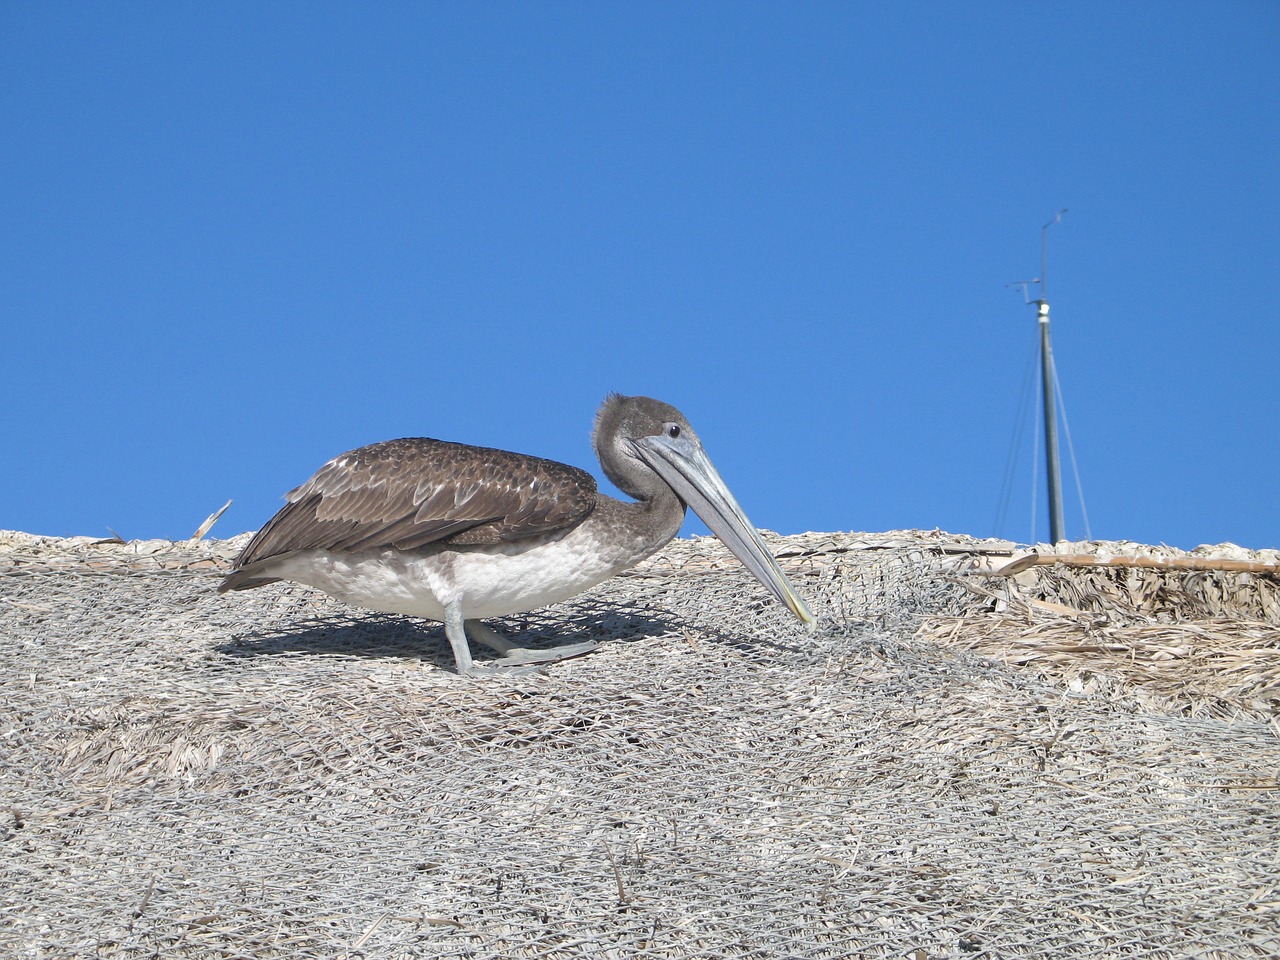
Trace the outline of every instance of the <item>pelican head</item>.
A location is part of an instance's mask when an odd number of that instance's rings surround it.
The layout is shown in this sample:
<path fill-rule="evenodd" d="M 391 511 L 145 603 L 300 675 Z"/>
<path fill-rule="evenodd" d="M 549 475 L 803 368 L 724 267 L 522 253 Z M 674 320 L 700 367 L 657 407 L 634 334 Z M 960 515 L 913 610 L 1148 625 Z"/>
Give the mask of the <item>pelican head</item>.
<path fill-rule="evenodd" d="M 690 507 L 751 573 L 781 602 L 811 630 L 817 620 L 785 575 L 710 460 L 689 420 L 672 405 L 647 397 L 632 397 L 610 394 L 598 412 L 592 440 L 605 473 L 618 488 L 643 502 L 674 494 L 684 507 Z"/>

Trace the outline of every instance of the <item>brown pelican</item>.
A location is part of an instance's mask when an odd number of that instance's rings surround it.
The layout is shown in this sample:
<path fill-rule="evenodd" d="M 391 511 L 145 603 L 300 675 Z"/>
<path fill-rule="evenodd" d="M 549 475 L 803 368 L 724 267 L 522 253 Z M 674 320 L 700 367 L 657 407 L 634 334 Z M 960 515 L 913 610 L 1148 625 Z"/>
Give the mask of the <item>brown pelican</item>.
<path fill-rule="evenodd" d="M 286 495 L 287 503 L 245 546 L 219 591 L 247 589 L 283 579 L 310 585 L 355 606 L 443 621 L 460 674 L 475 673 L 467 636 L 503 654 L 500 665 L 535 663 L 583 654 L 596 646 L 590 642 L 541 651 L 516 647 L 481 622 L 481 618 L 510 615 L 562 601 L 640 562 L 676 536 L 689 505 L 771 593 L 811 628 L 815 621 L 711 463 L 689 421 L 671 405 L 649 398 L 609 395 L 596 414 L 592 442 L 606 476 L 637 502 L 624 502 L 599 493 L 592 477 L 578 468 L 531 456 L 425 438 L 392 440 L 355 449 L 330 461 L 306 482 Z"/>

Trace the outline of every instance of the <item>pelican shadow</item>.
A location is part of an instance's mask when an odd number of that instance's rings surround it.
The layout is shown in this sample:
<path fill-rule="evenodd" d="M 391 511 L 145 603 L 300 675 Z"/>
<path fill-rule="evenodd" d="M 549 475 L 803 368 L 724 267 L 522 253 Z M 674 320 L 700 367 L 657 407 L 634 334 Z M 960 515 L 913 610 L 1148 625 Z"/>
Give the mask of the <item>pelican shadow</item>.
<path fill-rule="evenodd" d="M 378 658 L 402 658 L 429 661 L 449 669 L 455 660 L 441 623 L 397 615 L 354 611 L 350 613 L 334 614 L 238 634 L 214 649 L 230 659 L 290 655 L 319 655 Z M 548 650 L 589 641 L 612 644 L 627 643 L 680 630 L 681 619 L 613 601 L 577 602 L 570 611 L 545 611 L 487 621 L 523 647 Z M 482 659 L 489 651 L 481 650 Z"/>

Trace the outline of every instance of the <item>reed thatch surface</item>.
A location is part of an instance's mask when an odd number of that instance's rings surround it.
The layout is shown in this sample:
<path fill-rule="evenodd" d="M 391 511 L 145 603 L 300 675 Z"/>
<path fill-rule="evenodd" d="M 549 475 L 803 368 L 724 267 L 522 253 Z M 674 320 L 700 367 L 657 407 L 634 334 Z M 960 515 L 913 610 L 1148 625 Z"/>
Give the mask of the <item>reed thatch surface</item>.
<path fill-rule="evenodd" d="M 978 652 L 1010 664 L 1029 668 L 1074 690 L 1135 696 L 1160 709 L 1217 717 L 1250 716 L 1265 719 L 1280 715 L 1280 566 L 1276 550 L 1249 552 L 1228 543 L 1191 552 L 1121 543 L 1040 545 L 1039 564 L 1010 577 L 974 577 L 970 574 L 997 566 L 978 559 L 957 569 L 971 575 L 959 580 L 981 603 L 959 615 L 929 618 L 922 623 L 917 637 Z M 1166 563 L 1197 561 L 1199 569 L 1044 564 L 1059 554 L 1081 560 L 1093 555 L 1111 564 L 1130 558 L 1154 558 Z M 1213 568 L 1215 560 L 1274 568 L 1265 575 Z"/>
<path fill-rule="evenodd" d="M 120 544 L 0 535 L 0 956 L 33 957 L 959 957 L 1271 957 L 1280 953 L 1280 726 L 1275 719 L 1276 583 L 1267 576 L 1036 567 L 1007 578 L 974 573 L 992 555 L 1007 559 L 1012 545 L 932 534 L 794 536 L 773 541 L 784 565 L 824 619 L 817 635 L 803 635 L 712 540 L 677 542 L 641 568 L 565 605 L 500 624 L 527 643 L 607 638 L 598 652 L 524 677 L 460 680 L 438 627 L 359 611 L 289 584 L 218 597 L 217 576 L 240 542 Z"/>

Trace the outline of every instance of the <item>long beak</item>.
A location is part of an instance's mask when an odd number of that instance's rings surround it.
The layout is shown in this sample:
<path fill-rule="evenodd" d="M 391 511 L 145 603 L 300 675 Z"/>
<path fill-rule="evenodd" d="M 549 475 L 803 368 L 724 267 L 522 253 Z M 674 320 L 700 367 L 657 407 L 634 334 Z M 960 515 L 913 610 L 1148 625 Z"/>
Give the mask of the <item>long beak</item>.
<path fill-rule="evenodd" d="M 799 596 L 712 464 L 698 441 L 684 436 L 673 439 L 662 434 L 631 441 L 640 457 L 661 476 L 761 583 L 811 630 L 816 626 L 816 619 L 803 599 Z"/>

